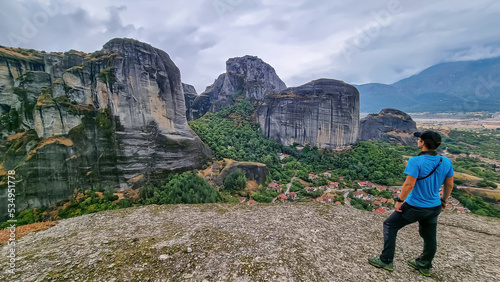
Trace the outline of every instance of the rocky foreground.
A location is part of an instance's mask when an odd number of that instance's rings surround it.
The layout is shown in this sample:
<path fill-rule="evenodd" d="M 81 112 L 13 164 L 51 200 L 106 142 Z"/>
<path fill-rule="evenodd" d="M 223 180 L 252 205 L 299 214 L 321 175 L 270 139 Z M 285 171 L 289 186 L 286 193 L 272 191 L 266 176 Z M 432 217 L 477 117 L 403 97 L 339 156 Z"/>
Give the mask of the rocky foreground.
<path fill-rule="evenodd" d="M 440 216 L 438 231 L 439 248 L 434 264 L 434 273 L 431 279 L 422 276 L 406 264 L 406 260 L 417 256 L 421 250 L 422 244 L 417 225 L 408 226 L 400 231 L 396 251 L 395 271 L 391 273 L 367 265 L 367 258 L 376 255 L 382 249 L 382 222 L 389 215 L 378 215 L 345 207 L 311 203 L 294 204 L 244 205 L 224 204 L 149 206 L 102 212 L 60 221 L 52 228 L 27 235 L 17 242 L 17 270 L 15 275 L 6 275 L 8 246 L 2 245 L 0 264 L 2 281 L 189 281 L 400 281 L 428 281 L 433 279 L 441 281 L 494 281 L 500 277 L 500 254 L 498 244 L 500 233 L 500 220 L 472 215 L 444 213 Z"/>

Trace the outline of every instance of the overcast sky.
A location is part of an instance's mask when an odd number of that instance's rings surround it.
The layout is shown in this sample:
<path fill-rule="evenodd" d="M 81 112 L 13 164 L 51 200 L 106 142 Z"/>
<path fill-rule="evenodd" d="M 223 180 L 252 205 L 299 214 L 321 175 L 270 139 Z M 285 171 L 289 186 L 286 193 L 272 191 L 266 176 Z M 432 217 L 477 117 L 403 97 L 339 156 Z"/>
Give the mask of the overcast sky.
<path fill-rule="evenodd" d="M 423 0 L 419 1 L 403 0 L 324 1 L 316 0 L 146 0 L 140 1 L 124 0 L 0 0 L 0 45 L 51 51 L 65 51 L 72 49 L 88 52 L 99 50 L 110 38 L 121 37 L 134 38 L 148 43 L 167 52 L 180 69 L 183 82 L 194 85 L 199 94 L 224 71 L 227 58 L 249 55 L 258 56 L 273 67 L 287 86 L 297 86 L 318 78 L 333 78 L 356 84 L 372 82 L 391 83 L 417 73 L 430 66 L 442 62 L 486 58 L 500 56 L 500 1 L 490 0 L 467 1 L 463 0 Z"/>

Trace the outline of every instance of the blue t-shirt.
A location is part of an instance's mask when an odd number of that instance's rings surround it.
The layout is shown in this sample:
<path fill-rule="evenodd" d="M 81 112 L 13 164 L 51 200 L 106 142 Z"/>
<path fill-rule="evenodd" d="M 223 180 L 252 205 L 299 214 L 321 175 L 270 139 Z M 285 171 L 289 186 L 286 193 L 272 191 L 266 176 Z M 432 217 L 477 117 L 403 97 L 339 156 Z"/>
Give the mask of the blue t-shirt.
<path fill-rule="evenodd" d="M 441 205 L 439 190 L 446 177 L 454 176 L 453 166 L 451 162 L 447 157 L 436 155 L 423 155 L 410 158 L 404 173 L 413 177 L 418 178 L 427 176 L 439 163 L 440 157 L 444 158 L 441 164 L 432 175 L 422 180 L 417 180 L 413 189 L 407 197 L 405 201 L 410 205 L 418 207 L 435 207 Z"/>

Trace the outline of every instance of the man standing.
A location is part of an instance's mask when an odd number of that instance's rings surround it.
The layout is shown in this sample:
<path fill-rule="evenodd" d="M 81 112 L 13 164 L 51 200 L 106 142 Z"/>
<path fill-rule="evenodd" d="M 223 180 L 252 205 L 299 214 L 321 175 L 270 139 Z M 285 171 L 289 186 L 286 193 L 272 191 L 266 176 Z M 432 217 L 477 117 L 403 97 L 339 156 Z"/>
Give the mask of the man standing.
<path fill-rule="evenodd" d="M 369 263 L 377 267 L 393 271 L 393 262 L 397 233 L 403 226 L 419 221 L 419 233 L 424 241 L 423 252 L 416 260 L 408 260 L 408 264 L 426 276 L 430 276 L 430 271 L 433 259 L 437 249 L 437 219 L 453 189 L 453 179 L 454 173 L 451 161 L 447 158 L 437 155 L 436 150 L 441 143 L 441 137 L 438 133 L 431 131 L 417 132 L 413 135 L 418 137 L 418 147 L 421 151 L 418 156 L 410 158 L 404 172 L 407 176 L 393 213 L 385 220 L 383 225 L 384 247 L 380 256 L 368 259 Z M 439 191 L 444 181 L 443 198 L 440 198 Z"/>

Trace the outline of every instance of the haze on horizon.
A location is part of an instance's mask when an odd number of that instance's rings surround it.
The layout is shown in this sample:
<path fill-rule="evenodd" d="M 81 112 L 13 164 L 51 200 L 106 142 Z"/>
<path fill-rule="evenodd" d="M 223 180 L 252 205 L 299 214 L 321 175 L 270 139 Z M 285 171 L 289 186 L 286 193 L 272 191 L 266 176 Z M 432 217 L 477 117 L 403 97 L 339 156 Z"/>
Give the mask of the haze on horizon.
<path fill-rule="evenodd" d="M 153 0 L 137 1 L 99 0 L 20 0 L 2 2 L 0 12 L 0 45 L 50 51 L 66 51 L 73 49 L 88 52 L 99 50 L 109 40 L 116 37 L 133 38 L 150 44 L 167 52 L 181 71 L 183 82 L 194 85 L 199 94 L 225 70 L 225 63 L 228 58 L 249 55 L 258 56 L 275 68 L 276 72 L 288 86 L 297 86 L 321 77 L 339 79 L 354 84 L 373 82 L 392 83 L 417 73 L 437 63 L 488 58 L 500 56 L 500 2 L 492 0 L 461 1 L 412 1 L 408 0 L 360 1 L 355 5 L 341 1 L 297 0 L 194 0 L 189 2 L 178 0 L 159 1 Z"/>

